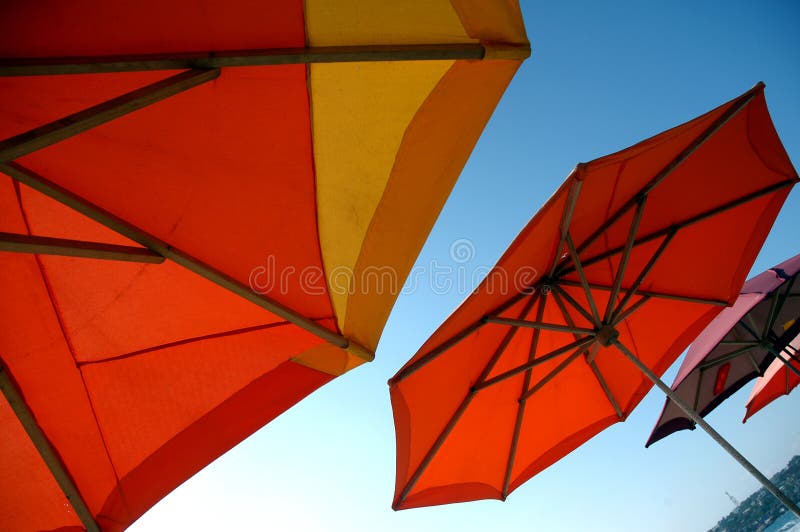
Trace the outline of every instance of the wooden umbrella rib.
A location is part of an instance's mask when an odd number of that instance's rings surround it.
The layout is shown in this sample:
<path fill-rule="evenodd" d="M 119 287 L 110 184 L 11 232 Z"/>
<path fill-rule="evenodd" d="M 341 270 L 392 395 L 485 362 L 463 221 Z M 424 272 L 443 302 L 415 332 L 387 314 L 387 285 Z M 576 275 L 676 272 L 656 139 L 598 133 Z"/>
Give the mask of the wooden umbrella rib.
<path fill-rule="evenodd" d="M 90 532 L 99 532 L 99 528 L 92 514 L 65 466 L 56 452 L 53 448 L 36 420 L 35 416 L 25 401 L 17 386 L 4 367 L 0 363 L 0 389 L 26 432 L 28 436 L 83 525 Z"/>
<path fill-rule="evenodd" d="M 555 250 L 555 255 L 549 276 L 553 277 L 559 265 L 561 250 L 567 236 L 582 185 L 582 181 L 576 176 L 583 171 L 583 165 L 579 164 L 571 174 L 573 181 L 566 202 L 565 210 L 562 215 L 560 234 L 559 241 Z"/>
<path fill-rule="evenodd" d="M 584 334 L 592 334 L 596 331 L 592 329 L 541 322 L 499 317 L 495 316 L 490 316 L 485 319 L 489 323 L 505 325 L 557 332 Z"/>
<path fill-rule="evenodd" d="M 583 267 L 584 265 L 580 259 L 578 251 L 576 249 L 569 233 L 568 232 L 565 239 L 575 268 L 578 274 L 593 317 L 593 324 L 597 327 L 601 325 L 599 314 L 591 292 L 590 286 L 584 272 Z M 558 282 L 562 282 L 560 278 Z"/>
<path fill-rule="evenodd" d="M 659 171 L 638 193 L 633 196 L 582 242 L 577 248 L 579 254 L 586 250 L 596 239 L 615 223 L 639 201 L 641 197 L 648 194 L 661 183 L 677 168 L 705 143 L 710 137 L 718 131 L 744 108 L 764 87 L 764 82 L 759 82 L 746 93 L 735 100 L 728 109 L 703 131 L 685 148 Z"/>
<path fill-rule="evenodd" d="M 611 325 L 615 326 L 624 321 L 640 308 L 644 304 L 653 298 L 650 296 L 646 295 L 640 297 L 637 301 L 614 317 Z"/>
<path fill-rule="evenodd" d="M 635 240 L 638 229 L 641 222 L 647 197 L 647 195 L 643 195 L 637 202 L 632 222 L 629 229 L 626 243 L 623 249 L 622 254 L 613 283 L 611 293 L 606 308 L 603 323 L 609 323 L 612 318 L 616 300 L 618 296 Z"/>
<path fill-rule="evenodd" d="M 509 451 L 501 495 L 504 501 L 507 497 L 515 458 L 519 441 L 525 409 L 525 401 L 518 401 L 514 430 Z M 534 360 L 537 351 L 539 339 L 541 331 L 537 329 L 533 331 L 528 357 L 528 361 Z M 542 321 L 547 299 L 547 293 L 543 293 L 540 299 L 537 311 L 536 321 Z M 529 387 L 532 374 L 532 368 L 526 371 L 524 376 L 521 394 L 525 393 Z"/>
<path fill-rule="evenodd" d="M 521 401 L 526 400 L 534 394 L 567 367 L 579 356 L 584 353 L 586 347 L 582 345 L 575 350 L 571 355 L 564 360 L 555 368 L 541 379 L 536 384 L 520 397 Z"/>
<path fill-rule="evenodd" d="M 487 323 L 486 319 L 483 317 L 460 331 L 455 335 L 401 370 L 388 381 L 389 386 L 395 384 L 408 377 L 444 353 L 481 328 Z M 511 299 L 492 311 L 492 314 L 498 314 L 503 312 L 529 295 L 533 299 L 538 298 L 540 291 L 536 290 L 532 296 L 530 292 L 520 292 L 514 295 Z"/>
<path fill-rule="evenodd" d="M 742 347 L 728 353 L 712 360 L 703 363 L 698 366 L 702 370 L 707 370 L 739 357 L 743 354 L 747 353 L 755 347 L 759 347 L 759 343 L 754 343 L 754 344 Z"/>
<path fill-rule="evenodd" d="M 159 264 L 165 260 L 163 256 L 157 254 L 146 248 L 113 244 L 90 242 L 68 239 L 16 234 L 0 232 L 0 252 L 28 253 L 33 254 L 77 257 L 107 260 Z"/>
<path fill-rule="evenodd" d="M 624 420 L 624 415 L 609 386 L 596 363 L 593 359 L 588 362 L 597 380 L 604 392 L 612 407 L 620 420 Z M 557 292 L 554 296 L 557 304 L 566 322 L 570 325 L 574 325 L 574 321 L 568 310 L 558 294 Z"/>
<path fill-rule="evenodd" d="M 414 472 L 393 504 L 395 510 L 405 500 L 433 459 L 469 405 L 476 392 L 473 386 L 467 393 L 434 442 Z M 492 356 L 487 362 L 476 380 L 477 384 L 484 381 L 495 365 L 515 335 L 518 328 L 512 327 L 505 335 Z M 534 295 L 525 305 L 518 316 L 524 317 L 538 300 L 540 292 L 537 291 Z"/>
<path fill-rule="evenodd" d="M 442 44 L 375 45 L 264 49 L 230 51 L 102 56 L 34 58 L 0 58 L 0 76 L 29 76 L 127 72 L 197 68 L 222 68 L 325 63 L 457 60 L 481 60 L 502 59 L 523 60 L 530 56 L 530 44 L 519 44 L 446 43 Z"/>
<path fill-rule="evenodd" d="M 15 162 L 4 164 L 0 162 L 0 171 L 14 179 L 68 206 L 105 226 L 195 273 L 292 323 L 340 348 L 352 347 L 351 342 L 346 338 L 309 319 L 286 306 L 264 295 L 254 292 L 247 286 L 136 227 Z M 360 346 L 353 350 L 353 354 L 371 359 L 372 354 Z"/>
<path fill-rule="evenodd" d="M 637 290 L 633 293 L 636 295 L 647 296 L 660 299 L 674 300 L 707 305 L 722 306 L 728 306 L 728 302 L 726 301 L 673 294 L 669 294 L 665 293 L 646 290 Z M 562 285 L 567 286 L 582 287 L 581 282 L 564 279 L 560 279 L 559 282 Z M 610 291 L 612 287 L 593 283 L 588 284 L 592 290 L 597 290 Z"/>
<path fill-rule="evenodd" d="M 219 69 L 194 69 L 179 73 L 57 120 L 7 139 L 0 142 L 0 162 L 8 162 L 118 118 L 215 79 L 219 76 Z"/>
<path fill-rule="evenodd" d="M 589 312 L 584 308 L 567 292 L 562 288 L 559 284 L 563 284 L 563 280 L 559 280 L 558 284 L 554 284 L 553 287 L 554 291 L 570 303 L 570 305 L 578 311 L 589 323 L 593 322 L 593 318 Z M 576 286 L 580 286 L 578 283 Z"/>
<path fill-rule="evenodd" d="M 778 182 L 731 201 L 693 216 L 685 220 L 636 239 L 634 246 L 638 246 L 665 236 L 674 231 L 687 227 L 764 196 L 794 185 L 797 181 L 797 177 Z M 584 267 L 606 259 L 623 251 L 624 246 L 618 246 L 582 261 Z M 567 268 L 560 272 L 562 276 L 572 272 L 575 268 Z"/>
<path fill-rule="evenodd" d="M 569 344 L 563 346 L 525 363 L 495 376 L 490 379 L 480 381 L 471 389 L 475 392 L 496 384 L 529 369 L 560 356 L 576 348 L 585 348 L 594 341 L 594 334 L 582 337 Z"/>
<path fill-rule="evenodd" d="M 638 276 L 630 287 L 626 291 L 625 295 L 619 303 L 612 314 L 611 321 L 616 322 L 621 321 L 620 317 L 623 310 L 630 299 L 636 292 L 649 274 L 652 269 L 660 258 L 677 233 L 677 231 L 673 231 L 667 235 L 645 265 Z"/>

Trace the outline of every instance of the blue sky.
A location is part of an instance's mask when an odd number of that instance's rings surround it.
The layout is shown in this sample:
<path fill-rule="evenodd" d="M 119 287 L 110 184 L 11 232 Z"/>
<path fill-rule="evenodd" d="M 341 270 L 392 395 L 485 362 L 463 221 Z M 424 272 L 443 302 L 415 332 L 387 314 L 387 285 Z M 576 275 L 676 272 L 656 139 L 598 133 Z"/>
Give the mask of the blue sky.
<path fill-rule="evenodd" d="M 625 147 L 704 112 L 736 96 L 763 79 L 772 119 L 795 166 L 800 164 L 800 2 L 618 2 L 600 7 L 600 3 L 522 2 L 522 9 L 534 53 L 517 74 L 480 140 L 417 262 L 421 267 L 435 262 L 464 272 L 467 284 L 442 295 L 424 283 L 398 300 L 373 363 L 365 365 L 322 388 L 195 476 L 142 517 L 130 530 L 347 530 L 479 531 L 508 529 L 621 531 L 630 530 L 707 530 L 734 507 L 724 491 L 741 500 L 757 488 L 756 481 L 700 430 L 680 432 L 645 450 L 644 443 L 663 405 L 663 394 L 653 389 L 625 423 L 613 426 L 515 491 L 506 502 L 487 501 L 395 512 L 390 507 L 394 484 L 394 431 L 386 382 L 465 297 L 474 269 L 490 267 L 529 219 L 563 181 L 574 165 Z M 749 385 L 709 416 L 707 420 L 768 476 L 776 472 L 800 449 L 800 392 L 779 400 L 741 425 Z M 754 274 L 800 252 L 800 188 L 791 193 L 754 266 Z M 449 255 L 452 243 L 468 238 L 476 251 L 471 261 L 456 264 Z M 663 377 L 671 383 L 681 359 Z"/>

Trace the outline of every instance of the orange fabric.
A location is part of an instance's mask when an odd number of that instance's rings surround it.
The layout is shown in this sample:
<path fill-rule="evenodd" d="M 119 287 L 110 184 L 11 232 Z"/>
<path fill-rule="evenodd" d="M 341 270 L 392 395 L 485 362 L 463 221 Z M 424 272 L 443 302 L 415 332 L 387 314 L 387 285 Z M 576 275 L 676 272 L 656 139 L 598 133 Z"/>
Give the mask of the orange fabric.
<path fill-rule="evenodd" d="M 558 248 L 561 221 L 571 186 L 582 184 L 569 231 L 578 246 L 732 105 L 728 103 L 698 118 L 620 152 L 580 166 L 521 233 L 475 293 L 464 302 L 390 382 L 397 437 L 397 475 L 394 507 L 398 509 L 486 498 L 500 498 L 620 419 L 585 356 L 580 354 L 525 401 L 516 452 L 508 476 L 508 491 L 503 492 L 525 371 L 470 394 L 483 371 L 489 379 L 575 341 L 572 332 L 541 331 L 535 351 L 531 353 L 534 329 L 487 323 L 437 355 L 430 353 L 497 310 L 525 287 L 518 282 L 526 275 L 540 281 L 568 250 Z M 776 183 L 794 184 L 798 178 L 771 123 L 761 88 L 754 98 L 648 195 L 637 236 L 650 235 Z M 785 187 L 678 230 L 639 289 L 674 295 L 733 302 L 791 186 Z M 616 326 L 620 341 L 655 372 L 661 375 L 723 306 L 653 297 Z M 596 345 L 595 363 L 625 417 L 638 404 L 653 384 L 614 347 Z M 501 317 L 537 321 L 568 326 L 553 291 L 540 290 L 535 296 L 528 295 L 501 312 Z M 579 255 L 583 261 L 625 244 L 633 217 L 632 209 Z M 630 287 L 663 240 L 663 236 L 634 247 L 623 278 L 622 287 Z M 591 284 L 612 286 L 620 261 L 619 254 L 586 265 L 585 274 Z M 562 289 L 582 306 L 589 308 L 583 288 L 568 283 L 580 282 L 577 272 L 560 275 Z M 570 356 L 566 353 L 538 364 L 530 373 L 532 387 Z M 595 326 L 560 296 L 575 326 L 592 330 Z M 601 320 L 610 296 L 608 290 L 592 289 Z M 514 335 L 496 360 L 491 361 L 508 334 Z"/>
<path fill-rule="evenodd" d="M 122 530 L 174 487 L 331 378 L 331 374 L 289 361 L 325 343 L 318 338 L 170 262 L 154 265 L 5 253 L 0 258 L 0 357 L 103 530 Z M 283 279 L 259 279 L 273 298 L 336 331 L 323 276 L 300 278 L 303 267 L 322 267 L 318 244 L 306 68 L 299 66 L 228 69 L 216 80 L 32 154 L 18 161 L 49 179 L 247 285 L 253 268 L 267 268 L 267 274 L 294 271 Z M 121 4 L 80 2 L 4 3 L 0 8 L 0 55 L 7 57 L 131 54 L 304 46 L 305 37 L 302 1 L 217 6 L 217 2 L 139 2 L 135 9 Z M 169 71 L 119 74 L 3 78 L 0 82 L 0 138 L 7 138 L 173 74 Z M 66 500 L 5 403 L 1 402 L 0 470 L 4 479 L 15 479 L 14 495 L 0 496 L 0 530 L 52 529 L 80 525 L 74 513 L 64 511 Z M 5 177 L 0 180 L 0 231 L 134 245 L 118 234 Z"/>
<path fill-rule="evenodd" d="M 323 213 L 317 149 L 342 133 L 341 121 L 318 137 L 312 126 L 313 74 L 321 68 L 299 65 L 223 68 L 216 79 L 25 156 L 16 161 L 72 193 L 336 334 L 344 323 L 350 345 L 344 351 L 171 262 L 158 265 L 0 253 L 0 363 L 19 385 L 25 400 L 102 530 L 121 530 L 196 471 L 323 384 L 371 358 L 397 293 L 347 304 L 355 319 L 332 304 L 326 268 L 357 266 L 360 273 L 379 259 L 406 275 L 477 138 L 520 61 L 414 62 L 391 64 L 399 72 L 412 72 L 405 81 L 423 86 L 399 118 L 386 108 L 389 125 L 380 112 L 350 125 L 369 137 L 371 126 L 391 128 L 398 144 L 384 155 L 385 167 L 367 204 L 354 212 L 361 220 L 350 263 L 323 263 L 321 247 L 342 245 L 341 231 L 321 243 L 318 214 Z M 447 43 L 484 41 L 495 35 L 524 35 L 517 3 L 505 2 L 494 9 L 417 1 L 412 11 L 404 1 L 366 6 L 354 0 L 344 12 L 340 2 L 178 0 L 129 3 L 45 0 L 41 2 L 0 2 L 0 56 L 8 59 L 239 51 L 326 45 Z M 0 78 L 0 141 L 171 76 L 176 72 L 141 72 Z M 14 496 L 0 497 L 0 530 L 63 529 L 78 525 L 74 513 L 65 512 L 65 499 L 4 403 L 0 400 L 0 475 L 17 483 Z M 3 177 L 0 181 L 0 231 L 127 245 L 134 243 L 37 192 Z M 347 82 L 358 85 L 359 64 L 323 65 L 334 93 L 327 108 L 342 110 L 334 94 Z M 343 147 L 357 151 L 354 166 L 372 161 L 362 145 Z M 375 244 L 393 237 L 403 233 L 390 253 Z M 342 171 L 334 183 L 358 181 L 351 171 Z M 432 195 L 426 202 L 413 195 L 422 184 Z M 350 203 L 334 202 L 339 223 Z M 378 89 L 374 105 L 389 104 Z M 324 109 L 314 108 L 314 118 L 322 123 Z"/>

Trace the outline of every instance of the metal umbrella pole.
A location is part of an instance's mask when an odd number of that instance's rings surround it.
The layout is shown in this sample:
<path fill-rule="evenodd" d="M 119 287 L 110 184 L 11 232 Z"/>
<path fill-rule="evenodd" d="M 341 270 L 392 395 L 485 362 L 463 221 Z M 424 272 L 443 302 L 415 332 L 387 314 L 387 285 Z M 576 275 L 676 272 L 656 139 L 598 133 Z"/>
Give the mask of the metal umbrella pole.
<path fill-rule="evenodd" d="M 787 508 L 800 518 L 800 508 L 784 494 L 764 475 L 713 428 L 695 411 L 688 405 L 665 383 L 654 373 L 625 346 L 615 338 L 610 342 L 677 405 L 686 414 L 750 473 L 771 493 Z"/>

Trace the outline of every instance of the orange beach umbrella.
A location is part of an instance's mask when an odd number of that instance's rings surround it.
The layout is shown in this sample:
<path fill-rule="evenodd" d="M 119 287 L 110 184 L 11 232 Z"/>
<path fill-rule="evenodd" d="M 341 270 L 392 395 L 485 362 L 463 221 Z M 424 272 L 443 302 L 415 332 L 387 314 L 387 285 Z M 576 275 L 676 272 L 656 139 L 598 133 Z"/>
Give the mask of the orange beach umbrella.
<path fill-rule="evenodd" d="M 370 359 L 401 285 L 491 112 L 529 49 L 517 2 L 482 3 L 469 0 L 407 1 L 145 1 L 134 3 L 80 1 L 4 2 L 0 6 L 0 140 L 0 246 L 0 415 L 0 530 L 80 529 L 121 530 L 195 472 L 326 382 Z"/>
<path fill-rule="evenodd" d="M 527 225 L 475 292 L 456 310 L 390 382 L 397 441 L 397 465 L 394 509 L 400 509 L 480 499 L 505 499 L 509 493 L 607 427 L 625 419 L 654 384 L 671 393 L 659 377 L 718 312 L 732 304 L 786 196 L 798 179 L 770 120 L 763 93 L 763 83 L 742 96 L 702 116 L 617 153 L 577 166 L 564 184 Z M 739 459 L 745 460 L 705 424 L 701 425 Z M 522 282 L 537 273 L 535 282 Z"/>

